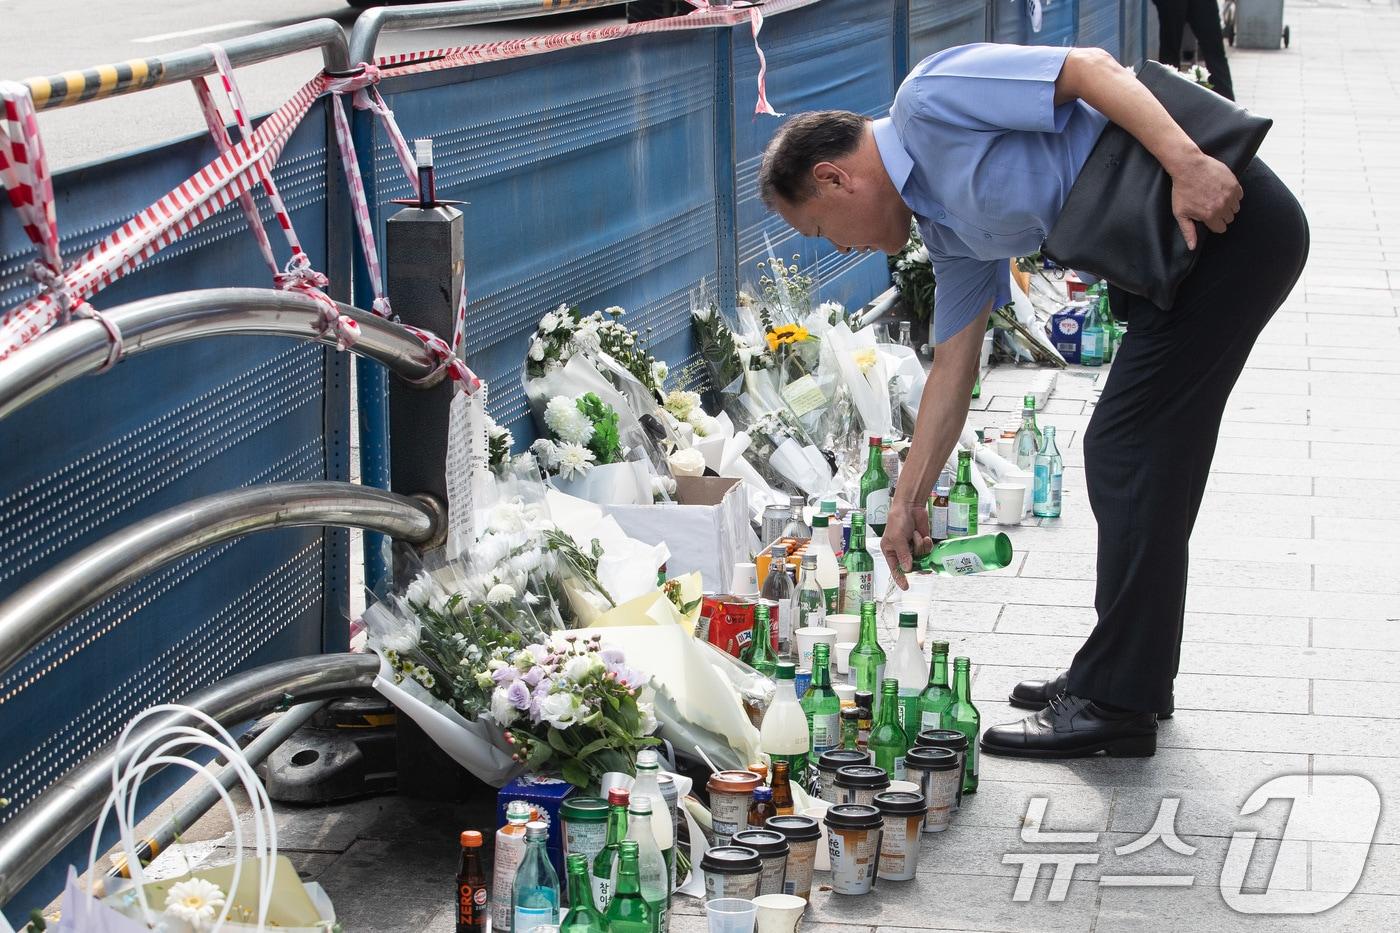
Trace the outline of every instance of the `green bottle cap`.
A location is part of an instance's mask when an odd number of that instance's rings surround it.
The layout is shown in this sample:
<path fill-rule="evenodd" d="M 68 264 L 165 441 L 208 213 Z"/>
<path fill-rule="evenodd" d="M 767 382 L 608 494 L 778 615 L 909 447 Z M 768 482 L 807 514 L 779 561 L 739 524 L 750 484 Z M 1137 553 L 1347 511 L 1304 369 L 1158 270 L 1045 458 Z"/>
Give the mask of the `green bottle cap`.
<path fill-rule="evenodd" d="M 901 612 L 899 615 L 899 620 L 898 624 L 900 628 L 917 628 L 918 617 L 916 612 Z"/>
<path fill-rule="evenodd" d="M 836 511 L 836 504 L 835 500 L 822 500 L 821 505 L 821 512 L 829 514 L 834 514 Z"/>
<path fill-rule="evenodd" d="M 812 518 L 812 527 L 817 528 L 824 528 L 828 527 L 828 517 L 824 515 L 818 514 Z"/>
<path fill-rule="evenodd" d="M 1035 407 L 1035 396 L 1032 394 L 1026 394 L 1023 399 L 1024 407 L 1034 409 Z"/>
<path fill-rule="evenodd" d="M 777 664 L 776 676 L 778 680 L 795 680 L 795 675 L 796 667 L 793 662 L 783 661 Z"/>

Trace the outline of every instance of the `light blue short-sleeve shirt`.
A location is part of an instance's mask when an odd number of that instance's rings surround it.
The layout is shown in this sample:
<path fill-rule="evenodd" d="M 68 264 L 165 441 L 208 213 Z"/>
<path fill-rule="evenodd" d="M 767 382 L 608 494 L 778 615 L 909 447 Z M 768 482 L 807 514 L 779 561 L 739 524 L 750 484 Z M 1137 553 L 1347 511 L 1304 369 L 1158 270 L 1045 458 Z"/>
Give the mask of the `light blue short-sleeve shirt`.
<path fill-rule="evenodd" d="M 915 217 L 933 263 L 936 283 L 933 343 L 942 343 L 964 329 L 990 300 L 996 308 L 1010 301 L 1009 259 L 1037 252 L 1107 120 L 1082 100 L 1055 106 L 1055 83 L 1070 49 L 982 43 L 951 48 L 924 59 L 902 83 L 888 117 L 874 122 L 874 134 L 885 168 Z"/>

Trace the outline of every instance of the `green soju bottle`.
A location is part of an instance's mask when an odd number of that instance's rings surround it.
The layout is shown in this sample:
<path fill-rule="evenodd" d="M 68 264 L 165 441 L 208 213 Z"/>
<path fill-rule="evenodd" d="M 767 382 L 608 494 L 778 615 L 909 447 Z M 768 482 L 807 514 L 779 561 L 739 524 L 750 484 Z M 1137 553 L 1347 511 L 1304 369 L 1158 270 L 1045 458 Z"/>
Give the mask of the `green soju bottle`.
<path fill-rule="evenodd" d="M 1055 427 L 1046 427 L 1044 435 L 1044 442 L 1034 461 L 1033 514 L 1039 517 L 1057 517 L 1061 516 L 1062 500 L 1063 462 L 1055 441 Z"/>
<path fill-rule="evenodd" d="M 895 678 L 883 679 L 879 710 L 875 724 L 871 731 L 868 743 L 876 766 L 884 768 L 891 780 L 905 780 L 905 756 L 907 752 L 908 742 L 905 731 L 898 724 L 899 691 L 898 682 Z"/>
<path fill-rule="evenodd" d="M 560 933 L 607 933 L 607 926 L 603 915 L 595 908 L 591 892 L 587 859 L 585 855 L 576 853 L 567 856 L 566 869 L 570 907 L 560 924 Z"/>
<path fill-rule="evenodd" d="M 617 889 L 605 915 L 609 933 L 653 933 L 656 921 L 654 909 L 642 896 L 639 878 L 639 865 L 638 844 L 634 841 L 623 841 L 620 848 Z"/>
<path fill-rule="evenodd" d="M 629 790 L 613 787 L 608 794 L 609 813 L 604 847 L 598 852 L 594 859 L 590 879 L 593 902 L 599 912 L 606 912 L 616 887 L 620 843 L 625 839 L 628 827 Z"/>
<path fill-rule="evenodd" d="M 778 659 L 772 648 L 768 605 L 760 604 L 754 608 L 754 623 L 751 631 L 750 644 L 743 652 L 741 658 L 759 673 L 772 678 L 776 674 Z"/>
<path fill-rule="evenodd" d="M 808 759 L 813 766 L 822 753 L 837 747 L 840 740 L 840 701 L 831 684 L 829 665 L 830 646 L 824 643 L 814 645 L 811 684 L 800 702 L 807 719 L 811 741 Z"/>
<path fill-rule="evenodd" d="M 866 546 L 866 517 L 861 511 L 853 511 L 851 515 L 851 532 L 850 543 L 843 558 L 844 567 L 847 573 L 841 598 L 841 612 L 855 614 L 863 603 L 874 599 L 874 560 Z"/>
<path fill-rule="evenodd" d="M 1014 443 L 1015 460 L 1017 467 L 1028 472 L 1032 471 L 1034 458 L 1041 444 L 1042 434 L 1036 423 L 1035 410 L 1035 395 L 1026 394 L 1023 400 L 1022 422 L 1015 436 Z"/>
<path fill-rule="evenodd" d="M 921 715 L 920 730 L 935 729 L 950 729 L 952 724 L 945 724 L 948 720 L 947 712 L 953 700 L 953 694 L 948 683 L 947 658 L 949 646 L 947 641 L 934 641 L 932 645 L 932 658 L 927 685 L 921 694 L 919 700 Z"/>
<path fill-rule="evenodd" d="M 883 465 L 882 450 L 882 438 L 877 435 L 870 435 L 869 440 L 867 468 L 860 480 L 860 507 L 865 513 L 869 526 L 878 536 L 883 534 L 888 516 L 891 492 L 891 480 Z"/>
<path fill-rule="evenodd" d="M 878 643 L 876 605 L 873 600 L 860 604 L 861 623 L 857 642 L 850 655 L 849 662 L 857 691 L 878 692 L 885 675 L 886 655 Z"/>
<path fill-rule="evenodd" d="M 946 573 L 953 575 L 966 575 L 1004 568 L 1012 560 L 1012 544 L 1007 534 L 999 532 L 968 537 L 950 538 L 934 547 L 928 554 L 915 558 L 915 567 L 922 572 Z"/>
<path fill-rule="evenodd" d="M 1106 288 L 1101 285 L 1098 297 L 1098 307 L 1099 317 L 1104 329 L 1103 350 L 1102 354 L 1104 363 L 1112 362 L 1117 340 L 1117 324 L 1112 313 Z"/>
<path fill-rule="evenodd" d="M 971 466 L 972 452 L 968 450 L 959 450 L 955 483 L 949 494 L 948 524 L 947 533 L 949 539 L 978 534 L 978 511 L 979 507 L 978 494 L 971 477 Z"/>
<path fill-rule="evenodd" d="M 980 715 L 970 699 L 970 660 L 965 657 L 959 657 L 954 659 L 953 699 L 944 718 L 944 727 L 962 732 L 968 739 L 968 748 L 964 765 L 963 794 L 974 793 L 978 787 L 978 740 L 980 732 Z"/>
<path fill-rule="evenodd" d="M 1080 364 L 1087 366 L 1101 366 L 1103 362 L 1103 346 L 1105 334 L 1103 324 L 1099 316 L 1097 302 L 1091 301 L 1086 311 L 1082 327 L 1080 351 Z"/>

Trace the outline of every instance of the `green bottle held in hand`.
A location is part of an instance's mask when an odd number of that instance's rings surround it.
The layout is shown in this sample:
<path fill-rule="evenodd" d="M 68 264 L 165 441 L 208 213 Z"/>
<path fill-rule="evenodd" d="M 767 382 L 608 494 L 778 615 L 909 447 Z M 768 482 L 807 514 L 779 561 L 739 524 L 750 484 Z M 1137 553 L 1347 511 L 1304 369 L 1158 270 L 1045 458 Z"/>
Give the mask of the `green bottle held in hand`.
<path fill-rule="evenodd" d="M 947 711 L 953 700 L 953 694 L 948 682 L 947 660 L 949 645 L 947 641 L 934 641 L 932 645 L 932 657 L 927 685 L 921 694 L 919 700 L 921 716 L 919 731 L 931 729 L 951 729 L 947 715 Z"/>
<path fill-rule="evenodd" d="M 946 573 L 952 575 L 967 575 L 1004 568 L 1010 563 L 1013 553 L 1011 541 L 1004 532 L 968 537 L 950 538 L 933 548 L 928 554 L 915 558 L 915 568 L 921 572 Z"/>
<path fill-rule="evenodd" d="M 850 666 L 857 691 L 867 691 L 873 694 L 878 693 L 885 674 L 887 656 L 878 643 L 877 620 L 877 605 L 873 600 L 861 604 L 861 621 L 858 640 L 849 657 Z"/>
<path fill-rule="evenodd" d="M 888 516 L 891 494 L 891 480 L 883 465 L 882 450 L 882 438 L 877 435 L 870 435 L 869 440 L 867 467 L 860 481 L 860 507 L 865 513 L 868 524 L 877 536 L 883 535 Z"/>
<path fill-rule="evenodd" d="M 874 560 L 866 545 L 866 517 L 861 511 L 853 511 L 851 515 L 851 532 L 850 543 L 843 559 L 844 567 L 847 573 L 841 598 L 841 612 L 855 614 L 864 602 L 874 600 Z"/>
<path fill-rule="evenodd" d="M 968 738 L 968 748 L 964 765 L 963 794 L 975 793 L 978 785 L 978 763 L 979 757 L 978 740 L 980 733 L 980 715 L 970 698 L 970 660 L 965 657 L 957 657 L 954 662 L 953 701 L 950 705 L 944 719 L 944 727 L 957 730 Z"/>
<path fill-rule="evenodd" d="M 968 450 L 959 450 L 955 483 L 949 494 L 948 524 L 947 533 L 949 539 L 976 535 L 978 531 L 978 520 L 979 498 L 971 477 L 972 452 Z"/>
<path fill-rule="evenodd" d="M 880 703 L 876 722 L 871 731 L 868 743 L 875 765 L 884 768 L 891 780 L 906 780 L 905 758 L 908 747 L 908 740 L 905 732 L 898 723 L 899 691 L 898 681 L 893 678 L 885 678 L 882 684 Z"/>
<path fill-rule="evenodd" d="M 560 933 L 608 933 L 604 916 L 594 907 L 586 855 L 575 853 L 566 857 L 566 869 L 570 908 L 559 925 Z"/>

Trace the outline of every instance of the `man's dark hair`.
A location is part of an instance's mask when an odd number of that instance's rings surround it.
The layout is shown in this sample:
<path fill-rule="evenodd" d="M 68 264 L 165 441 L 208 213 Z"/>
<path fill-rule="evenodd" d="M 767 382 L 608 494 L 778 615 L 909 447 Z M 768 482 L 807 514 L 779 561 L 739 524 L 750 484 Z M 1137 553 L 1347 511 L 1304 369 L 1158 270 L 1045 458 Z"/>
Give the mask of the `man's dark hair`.
<path fill-rule="evenodd" d="M 849 111 L 829 110 L 801 113 L 785 121 L 766 148 L 759 173 L 759 191 L 764 204 L 773 210 L 776 198 L 790 204 L 799 204 L 811 196 L 814 186 L 810 172 L 816 164 L 850 155 L 861 143 L 869 118 Z"/>

